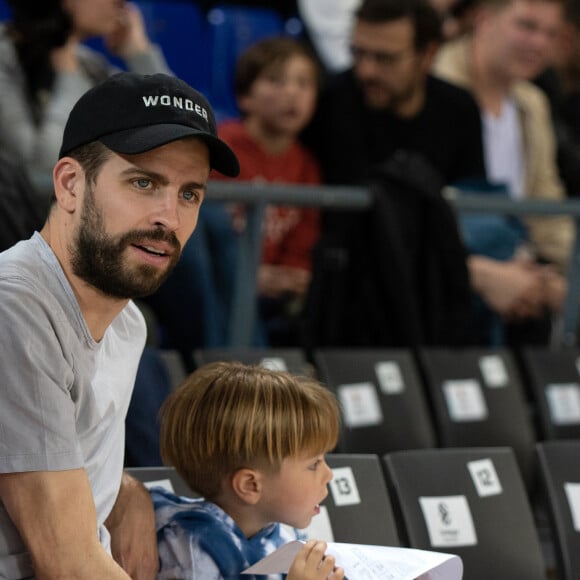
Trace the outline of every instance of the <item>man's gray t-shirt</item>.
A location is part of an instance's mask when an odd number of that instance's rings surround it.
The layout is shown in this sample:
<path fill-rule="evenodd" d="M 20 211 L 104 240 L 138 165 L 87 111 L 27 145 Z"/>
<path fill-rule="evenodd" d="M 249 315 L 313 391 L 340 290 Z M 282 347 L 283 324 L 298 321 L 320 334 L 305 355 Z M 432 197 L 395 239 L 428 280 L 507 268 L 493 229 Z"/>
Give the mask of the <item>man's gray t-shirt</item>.
<path fill-rule="evenodd" d="M 2 379 L 0 385 L 0 473 L 32 471 L 56 471 L 80 468 L 86 469 L 96 504 L 100 541 L 109 550 L 109 536 L 103 524 L 111 510 L 119 489 L 123 466 L 124 444 L 124 421 L 146 335 L 145 323 L 137 307 L 131 301 L 111 324 L 100 343 L 93 339 L 86 325 L 76 298 L 54 253 L 39 234 L 35 233 L 33 237 L 0 254 L 0 365 Z M 0 500 L 0 578 L 9 580 L 32 577 L 33 573 L 29 557 L 18 533 L 6 513 Z"/>

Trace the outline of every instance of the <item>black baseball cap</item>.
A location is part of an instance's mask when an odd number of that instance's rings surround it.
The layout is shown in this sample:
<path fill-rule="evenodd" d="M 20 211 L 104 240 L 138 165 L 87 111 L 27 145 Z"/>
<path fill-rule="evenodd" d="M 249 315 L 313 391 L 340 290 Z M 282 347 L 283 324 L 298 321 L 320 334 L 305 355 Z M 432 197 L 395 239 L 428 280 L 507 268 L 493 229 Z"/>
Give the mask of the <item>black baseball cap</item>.
<path fill-rule="evenodd" d="M 77 101 L 70 114 L 65 127 L 59 159 L 78 147 L 97 140 L 118 154 L 138 154 L 186 137 L 194 136 L 204 141 L 210 150 L 210 167 L 232 178 L 239 174 L 239 163 L 234 153 L 227 144 L 218 138 L 214 113 L 207 99 L 200 93 L 178 78 L 164 74 L 143 75 L 124 71 L 114 75 L 90 89 Z"/>

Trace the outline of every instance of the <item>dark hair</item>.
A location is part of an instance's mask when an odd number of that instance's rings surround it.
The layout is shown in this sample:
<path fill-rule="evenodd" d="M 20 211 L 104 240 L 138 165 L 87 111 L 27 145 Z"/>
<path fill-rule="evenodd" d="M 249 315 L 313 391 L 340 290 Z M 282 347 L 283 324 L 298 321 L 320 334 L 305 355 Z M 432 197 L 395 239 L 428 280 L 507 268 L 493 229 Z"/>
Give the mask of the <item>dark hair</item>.
<path fill-rule="evenodd" d="M 85 184 L 89 187 L 94 185 L 101 168 L 104 164 L 111 156 L 113 152 L 98 140 L 93 142 L 80 146 L 66 155 L 75 159 L 81 166 L 85 174 Z M 53 191 L 49 204 L 53 205 L 56 201 L 56 196 Z"/>
<path fill-rule="evenodd" d="M 476 7 L 479 1 L 480 0 L 456 0 L 449 8 L 447 13 L 453 17 L 457 18 L 461 18 L 472 8 Z"/>
<path fill-rule="evenodd" d="M 440 16 L 428 0 L 365 0 L 356 12 L 357 19 L 367 22 L 377 24 L 408 18 L 413 22 L 415 31 L 414 46 L 419 51 L 424 50 L 431 43 L 439 43 L 442 39 L 442 24 Z"/>
<path fill-rule="evenodd" d="M 8 31 L 14 43 L 19 60 L 25 74 L 30 100 L 34 102 L 39 91 L 51 87 L 55 77 L 54 71 L 50 59 L 50 52 L 55 48 L 63 46 L 71 34 L 73 25 L 71 16 L 63 9 L 61 0 L 8 0 L 11 11 L 11 18 L 8 24 Z"/>
<path fill-rule="evenodd" d="M 282 65 L 293 56 L 299 55 L 308 58 L 312 63 L 318 83 L 320 79 L 320 73 L 316 59 L 307 45 L 291 37 L 283 36 L 265 38 L 255 43 L 242 53 L 237 63 L 235 78 L 235 89 L 236 95 L 241 96 L 247 95 L 256 79 L 269 67 Z"/>
<path fill-rule="evenodd" d="M 85 174 L 85 181 L 87 185 L 94 185 L 98 175 L 102 166 L 112 155 L 112 151 L 99 141 L 95 141 L 81 146 L 66 154 L 75 159 L 81 166 Z"/>
<path fill-rule="evenodd" d="M 578 0 L 567 0 L 565 4 L 565 17 L 566 21 L 572 24 L 576 29 L 580 30 L 580 6 Z"/>

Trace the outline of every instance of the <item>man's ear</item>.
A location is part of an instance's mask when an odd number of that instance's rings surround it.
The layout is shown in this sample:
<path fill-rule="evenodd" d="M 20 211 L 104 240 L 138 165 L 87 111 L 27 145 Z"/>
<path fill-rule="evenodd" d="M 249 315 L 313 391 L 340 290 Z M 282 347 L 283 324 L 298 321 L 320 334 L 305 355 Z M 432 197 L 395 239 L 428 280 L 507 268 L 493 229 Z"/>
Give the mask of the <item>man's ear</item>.
<path fill-rule="evenodd" d="M 83 169 L 75 159 L 68 157 L 64 157 L 57 162 L 53 170 L 53 183 L 57 202 L 62 209 L 69 213 L 73 213 L 77 208 L 82 198 L 82 194 L 85 188 L 85 177 Z"/>
<path fill-rule="evenodd" d="M 263 486 L 262 475 L 260 471 L 252 468 L 241 468 L 235 472 L 232 478 L 232 486 L 233 490 L 238 497 L 247 504 L 254 505 L 260 500 L 262 494 Z"/>
<path fill-rule="evenodd" d="M 433 62 L 440 47 L 440 43 L 436 42 L 430 42 L 423 50 L 421 54 L 421 66 L 424 72 L 427 73 L 432 69 Z"/>

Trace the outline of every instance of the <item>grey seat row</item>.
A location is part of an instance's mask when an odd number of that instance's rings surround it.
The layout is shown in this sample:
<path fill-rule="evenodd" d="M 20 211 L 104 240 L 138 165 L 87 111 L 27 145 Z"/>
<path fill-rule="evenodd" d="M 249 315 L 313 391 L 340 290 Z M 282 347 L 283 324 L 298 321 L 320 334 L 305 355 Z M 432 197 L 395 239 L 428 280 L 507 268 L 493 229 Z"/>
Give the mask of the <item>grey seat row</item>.
<path fill-rule="evenodd" d="M 396 451 L 380 457 L 373 454 L 329 454 L 327 460 L 334 473 L 329 494 L 323 505 L 323 510 L 309 530 L 310 535 L 337 542 L 411 547 L 457 554 L 463 559 L 465 580 L 511 580 L 515 579 L 543 580 L 549 577 L 561 580 L 578 580 L 580 574 L 580 440 L 540 442 L 536 446 L 548 512 L 553 523 L 555 562 L 546 559 L 515 455 L 509 447 L 477 447 Z M 131 472 L 144 481 L 165 484 L 170 481 L 176 493 L 194 496 L 172 468 L 133 468 Z"/>
<path fill-rule="evenodd" d="M 320 349 L 313 351 L 311 364 L 300 349 L 245 349 L 199 350 L 193 354 L 197 365 L 216 360 L 234 359 L 254 364 L 263 363 L 298 373 L 314 372 L 326 386 L 336 393 L 341 403 L 343 418 L 341 437 L 337 451 L 348 453 L 375 453 L 379 455 L 401 449 L 468 446 L 508 446 L 513 448 L 526 483 L 530 486 L 533 476 L 533 448 L 537 440 L 580 438 L 580 349 L 557 351 L 529 347 L 516 354 L 507 349 L 468 348 L 464 349 L 424 348 L 415 353 L 405 349 Z"/>

